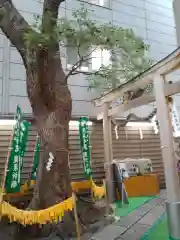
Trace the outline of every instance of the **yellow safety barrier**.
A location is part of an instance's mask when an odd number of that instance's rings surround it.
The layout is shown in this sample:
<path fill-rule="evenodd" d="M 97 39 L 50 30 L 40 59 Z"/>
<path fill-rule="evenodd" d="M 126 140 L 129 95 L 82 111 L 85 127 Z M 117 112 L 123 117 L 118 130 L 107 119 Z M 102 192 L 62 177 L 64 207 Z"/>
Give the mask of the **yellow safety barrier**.
<path fill-rule="evenodd" d="M 93 180 L 92 182 L 91 180 L 89 181 L 73 182 L 71 183 L 72 189 L 73 191 L 77 193 L 78 192 L 81 190 L 86 189 L 91 189 L 95 197 L 100 198 L 101 198 L 105 195 L 105 191 L 104 186 L 102 186 L 100 187 L 95 184 Z M 21 189 L 19 193 L 10 194 L 6 194 L 9 196 L 17 196 L 25 194 L 31 188 L 35 185 L 35 181 L 33 180 L 31 180 L 29 184 L 28 180 L 23 186 L 22 184 Z"/>
<path fill-rule="evenodd" d="M 98 198 L 102 198 L 105 194 L 105 187 L 104 185 L 99 187 L 99 186 L 96 185 L 93 180 L 88 180 L 90 181 L 73 182 L 71 184 L 73 191 L 78 192 L 79 190 L 86 189 L 91 189 L 92 193 L 93 193 L 94 197 Z"/>
<path fill-rule="evenodd" d="M 92 185 L 92 182 L 90 181 L 83 181 L 79 182 L 73 182 L 71 183 L 72 189 L 73 191 L 78 192 L 81 190 L 87 189 L 91 189 Z"/>
<path fill-rule="evenodd" d="M 91 188 L 94 195 L 96 197 L 100 199 L 105 196 L 105 186 L 104 185 L 100 187 L 98 186 L 92 181 L 92 188 Z"/>
<path fill-rule="evenodd" d="M 1 208 L 1 214 L 2 216 L 6 216 L 9 218 L 10 222 L 17 222 L 23 225 L 44 224 L 48 222 L 55 222 L 62 221 L 63 215 L 64 217 L 65 212 L 70 211 L 72 211 L 74 205 L 72 197 L 64 201 L 49 208 L 37 211 L 30 211 L 18 209 L 10 204 L 4 201 L 3 202 Z M 91 189 L 94 196 L 98 198 L 102 198 L 105 194 L 105 186 L 98 187 L 93 181 L 84 181 L 80 182 L 75 182 L 71 183 L 73 191 L 77 192 L 81 189 Z M 23 190 L 27 189 L 25 186 Z M 32 184 L 34 184 L 33 181 Z"/>
<path fill-rule="evenodd" d="M 2 216 L 6 216 L 9 218 L 10 222 L 17 222 L 23 225 L 44 224 L 48 223 L 49 222 L 55 222 L 62 221 L 63 215 L 64 217 L 65 212 L 70 211 L 72 211 L 73 207 L 73 202 L 72 197 L 60 203 L 46 209 L 41 210 L 37 211 L 30 211 L 18 209 L 15 207 L 6 202 L 3 202 L 1 211 Z"/>

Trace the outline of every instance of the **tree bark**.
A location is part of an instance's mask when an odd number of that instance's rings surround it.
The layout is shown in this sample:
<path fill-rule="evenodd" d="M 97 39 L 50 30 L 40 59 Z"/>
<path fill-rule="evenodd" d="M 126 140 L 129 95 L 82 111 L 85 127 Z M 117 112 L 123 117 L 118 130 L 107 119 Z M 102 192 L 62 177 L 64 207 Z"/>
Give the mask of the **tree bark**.
<path fill-rule="evenodd" d="M 27 86 L 28 94 L 31 104 L 42 146 L 41 159 L 42 163 L 38 175 L 39 180 L 38 184 L 39 190 L 39 208 L 45 208 L 55 204 L 65 199 L 71 195 L 71 190 L 69 174 L 68 153 L 69 122 L 71 118 L 71 113 L 72 103 L 71 94 L 65 81 L 65 75 L 63 71 L 60 59 L 59 52 L 51 52 L 43 50 L 40 50 L 35 53 L 35 63 L 29 63 L 27 67 Z M 47 170 L 48 161 L 52 154 L 53 162 L 49 170 Z M 36 204 L 31 207 L 37 208 Z M 36 196 L 38 190 L 36 188 Z"/>

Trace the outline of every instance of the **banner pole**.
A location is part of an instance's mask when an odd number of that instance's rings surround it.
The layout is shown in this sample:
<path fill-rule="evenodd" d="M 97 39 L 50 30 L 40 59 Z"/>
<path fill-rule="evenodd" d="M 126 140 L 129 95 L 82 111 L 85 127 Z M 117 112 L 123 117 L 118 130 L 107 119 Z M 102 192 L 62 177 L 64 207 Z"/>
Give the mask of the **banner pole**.
<path fill-rule="evenodd" d="M 103 179 L 104 192 L 104 196 L 106 205 L 106 217 L 109 218 L 110 212 L 109 204 L 107 194 L 107 188 L 106 181 L 107 180 Z"/>
<path fill-rule="evenodd" d="M 76 200 L 77 200 L 75 192 L 72 192 L 72 196 L 74 207 L 74 214 L 75 220 L 76 230 L 77 236 L 77 240 L 80 240 L 80 226 L 78 217 L 77 208 Z"/>
<path fill-rule="evenodd" d="M 12 141 L 14 133 L 14 126 L 10 136 L 10 140 L 9 143 L 7 156 L 4 169 L 4 173 L 3 178 L 1 182 L 1 186 L 0 199 L 0 221 L 2 218 L 2 205 L 5 192 L 4 190 L 5 188 L 6 178 L 8 169 L 9 159 L 11 151 Z"/>
<path fill-rule="evenodd" d="M 33 167 L 35 159 L 36 151 L 37 144 L 39 139 L 39 134 L 38 136 L 37 134 L 36 139 L 33 155 L 33 158 L 31 159 L 33 159 L 31 164 L 32 168 L 32 171 L 33 171 Z M 28 180 L 28 183 L 31 183 L 31 177 L 33 173 L 34 172 L 31 172 L 30 172 Z"/>

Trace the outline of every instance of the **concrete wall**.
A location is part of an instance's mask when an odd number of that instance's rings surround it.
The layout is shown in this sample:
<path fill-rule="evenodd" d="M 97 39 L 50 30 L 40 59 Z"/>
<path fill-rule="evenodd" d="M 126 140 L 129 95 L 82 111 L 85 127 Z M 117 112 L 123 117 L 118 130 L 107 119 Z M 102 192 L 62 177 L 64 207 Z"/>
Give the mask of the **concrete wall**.
<path fill-rule="evenodd" d="M 164 57 L 177 47 L 175 25 L 173 14 L 172 1 L 170 0 L 110 0 L 110 8 L 102 7 L 94 5 L 86 4 L 87 8 L 94 9 L 93 18 L 101 22 L 112 22 L 117 25 L 129 28 L 131 28 L 149 44 L 151 45 L 150 55 L 153 60 L 157 61 Z M 0 38 L 0 111 L 3 113 L 11 113 L 15 111 L 16 105 L 19 103 L 25 113 L 31 113 L 31 108 L 26 94 L 25 71 L 21 58 L 16 50 L 5 37 L 1 33 Z M 82 75 L 69 78 L 69 86 L 71 90 L 73 99 L 73 115 L 75 116 L 84 115 L 95 116 L 97 111 L 93 106 L 90 100 L 96 96 L 94 93 L 87 91 L 88 82 L 87 82 Z M 17 8 L 29 23 L 33 23 L 33 13 L 40 14 L 42 9 L 43 0 L 13 0 Z M 60 11 L 60 16 L 72 17 L 72 10 L 79 8 L 81 2 L 77 0 L 66 0 L 66 2 L 61 5 Z M 153 107 L 152 105 L 147 107 L 141 108 L 137 111 L 142 115 L 144 115 Z M 63 65 L 66 70 L 66 58 L 63 56 Z"/>

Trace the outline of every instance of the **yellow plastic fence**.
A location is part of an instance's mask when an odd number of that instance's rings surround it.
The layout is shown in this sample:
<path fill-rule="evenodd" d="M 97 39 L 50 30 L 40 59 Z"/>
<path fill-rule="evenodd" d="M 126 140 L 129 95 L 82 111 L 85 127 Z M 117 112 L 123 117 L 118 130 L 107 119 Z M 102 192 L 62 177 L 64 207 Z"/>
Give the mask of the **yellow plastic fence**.
<path fill-rule="evenodd" d="M 66 211 L 72 211 L 73 207 L 73 202 L 72 197 L 63 202 L 43 210 L 35 211 L 30 211 L 18 209 L 15 207 L 6 202 L 3 202 L 1 212 L 2 216 L 6 216 L 9 218 L 10 222 L 17 222 L 23 225 L 43 224 L 45 224 L 48 222 L 56 222 L 61 221 Z"/>
<path fill-rule="evenodd" d="M 62 221 L 63 215 L 64 217 L 65 212 L 70 211 L 72 211 L 74 205 L 72 197 L 60 203 L 46 209 L 41 210 L 37 211 L 30 211 L 18 209 L 15 207 L 4 201 L 2 204 L 1 209 L 1 215 L 3 216 L 7 216 L 11 222 L 17 222 L 23 225 L 44 224 L 48 222 L 55 222 Z M 81 189 L 91 189 L 92 192 L 94 196 L 98 198 L 102 198 L 105 194 L 105 186 L 98 187 L 93 181 L 84 181 L 82 182 L 73 182 L 72 185 L 72 189 L 77 192 Z M 24 189 L 28 190 L 25 186 Z"/>
<path fill-rule="evenodd" d="M 79 192 L 80 190 L 87 189 L 91 189 L 95 197 L 100 198 L 102 198 L 105 194 L 105 187 L 103 186 L 100 187 L 95 184 L 93 180 L 92 182 L 91 180 L 89 181 L 73 182 L 71 183 L 72 189 L 75 192 Z M 25 184 L 21 186 L 21 189 L 19 193 L 11 194 L 6 194 L 9 196 L 17 196 L 25 194 L 31 188 L 35 185 L 35 181 L 33 180 L 29 181 L 31 182 L 25 182 Z"/>
<path fill-rule="evenodd" d="M 95 184 L 93 180 L 88 181 L 74 182 L 71 183 L 71 184 L 73 191 L 78 192 L 79 190 L 86 189 L 91 189 L 91 190 L 93 194 L 96 198 L 102 198 L 105 194 L 105 187 L 104 185 L 100 187 Z"/>

